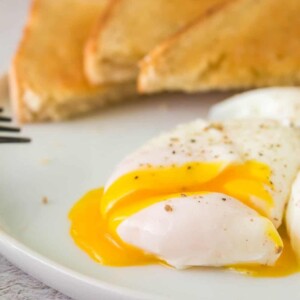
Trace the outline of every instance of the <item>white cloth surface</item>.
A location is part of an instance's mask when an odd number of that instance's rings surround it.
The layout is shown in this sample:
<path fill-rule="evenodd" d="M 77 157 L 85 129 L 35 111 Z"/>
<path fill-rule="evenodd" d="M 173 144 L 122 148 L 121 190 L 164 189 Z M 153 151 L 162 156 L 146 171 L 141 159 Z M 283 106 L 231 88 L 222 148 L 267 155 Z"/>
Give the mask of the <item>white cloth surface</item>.
<path fill-rule="evenodd" d="M 59 292 L 47 286 L 20 270 L 9 262 L 2 256 L 0 254 L 0 299 L 3 300 L 68 300 L 72 299 L 63 295 Z"/>

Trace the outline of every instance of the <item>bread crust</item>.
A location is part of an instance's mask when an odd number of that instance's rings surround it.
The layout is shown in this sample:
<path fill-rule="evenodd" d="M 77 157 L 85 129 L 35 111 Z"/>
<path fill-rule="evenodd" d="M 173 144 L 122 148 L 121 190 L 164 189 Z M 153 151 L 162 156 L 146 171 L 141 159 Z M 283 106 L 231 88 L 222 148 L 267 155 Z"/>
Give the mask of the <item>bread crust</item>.
<path fill-rule="evenodd" d="M 297 70 L 300 63 L 300 44 L 298 40 L 300 24 L 299 14 L 300 10 L 300 3 L 295 0 L 289 0 L 285 3 L 280 0 L 257 1 L 253 0 L 231 0 L 204 14 L 187 27 L 175 34 L 153 49 L 140 63 L 140 71 L 138 81 L 138 90 L 142 93 L 148 93 L 166 90 L 178 90 L 188 92 L 215 90 L 224 90 L 241 89 L 264 86 L 281 85 L 291 85 L 300 83 L 300 74 Z M 283 28 L 288 28 L 285 33 Z"/>
<path fill-rule="evenodd" d="M 97 70 L 95 70 L 95 66 L 97 63 L 98 58 L 98 54 L 100 46 L 99 41 L 101 40 L 100 36 L 104 28 L 109 21 L 113 13 L 115 7 L 121 0 L 110 0 L 105 10 L 94 27 L 93 27 L 84 47 L 84 70 L 87 77 L 92 84 L 96 84 L 99 83 L 97 72 Z"/>
<path fill-rule="evenodd" d="M 8 75 L 9 85 L 9 92 L 14 112 L 15 115 L 18 121 L 22 123 L 25 122 L 27 118 L 25 117 L 26 113 L 26 109 L 23 104 L 21 95 L 23 94 L 23 90 L 21 81 L 18 75 L 17 68 L 19 59 L 21 59 L 21 55 L 22 51 L 21 50 L 24 46 L 28 37 L 32 19 L 37 10 L 38 6 L 38 0 L 32 0 L 25 25 L 23 29 L 22 36 L 17 50 L 12 60 L 9 71 Z"/>
<path fill-rule="evenodd" d="M 182 29 L 187 24 L 215 4 L 227 1 L 225 0 L 203 0 L 199 1 L 191 0 L 187 1 L 183 0 L 170 1 L 160 0 L 146 0 L 138 2 L 134 0 L 113 0 L 107 8 L 105 15 L 96 26 L 87 43 L 85 54 L 85 71 L 89 79 L 93 84 L 111 82 L 121 82 L 125 80 L 136 80 L 138 73 L 138 61 L 160 42 L 175 32 Z"/>
<path fill-rule="evenodd" d="M 108 1 L 104 0 L 64 0 L 57 1 L 49 0 L 34 0 L 32 4 L 19 46 L 11 64 L 9 77 L 10 85 L 10 91 L 16 116 L 20 122 L 52 121 L 64 119 L 76 116 L 98 108 L 110 102 L 121 100 L 136 94 L 134 84 L 126 81 L 120 84 L 92 85 L 86 79 L 83 68 L 83 48 L 86 40 L 93 26 L 103 11 Z M 72 3 L 72 10 L 67 13 L 63 13 Z M 59 21 L 64 17 L 62 26 Z"/>

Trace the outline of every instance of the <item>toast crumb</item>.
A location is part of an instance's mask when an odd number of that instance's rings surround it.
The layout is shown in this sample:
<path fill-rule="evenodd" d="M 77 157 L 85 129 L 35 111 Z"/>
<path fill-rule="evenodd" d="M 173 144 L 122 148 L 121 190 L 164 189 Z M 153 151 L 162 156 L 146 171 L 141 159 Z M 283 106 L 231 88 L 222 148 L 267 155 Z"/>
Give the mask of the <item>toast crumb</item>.
<path fill-rule="evenodd" d="M 48 197 L 44 196 L 42 199 L 42 204 L 47 205 L 49 202 Z"/>
<path fill-rule="evenodd" d="M 49 165 L 49 164 L 51 161 L 52 160 L 48 158 L 44 158 L 40 160 L 40 164 L 43 165 Z"/>

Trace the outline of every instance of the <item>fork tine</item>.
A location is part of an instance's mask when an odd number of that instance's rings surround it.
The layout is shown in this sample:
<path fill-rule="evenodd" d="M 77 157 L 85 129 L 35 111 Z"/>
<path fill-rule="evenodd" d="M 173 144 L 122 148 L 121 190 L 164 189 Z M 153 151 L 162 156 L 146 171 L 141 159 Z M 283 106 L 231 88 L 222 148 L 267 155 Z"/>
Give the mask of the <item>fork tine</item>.
<path fill-rule="evenodd" d="M 20 137 L 4 136 L 0 136 L 0 144 L 9 143 L 27 143 L 31 142 L 31 139 L 29 138 Z M 0 127 L 0 132 L 20 132 L 21 130 L 21 129 L 17 127 L 1 126 Z M 0 122 L 9 122 L 13 120 L 9 117 L 5 116 L 0 116 Z M 4 110 L 1 106 L 0 109 L 0 115 Z"/>
<path fill-rule="evenodd" d="M 12 118 L 4 116 L 0 116 L 0 122 L 8 122 L 12 121 Z"/>
<path fill-rule="evenodd" d="M 13 132 L 20 132 L 20 128 L 13 127 L 1 126 L 0 127 L 0 131 Z"/>
<path fill-rule="evenodd" d="M 0 137 L 0 144 L 3 143 L 27 143 L 31 142 L 31 139 L 27 138 L 10 137 Z"/>

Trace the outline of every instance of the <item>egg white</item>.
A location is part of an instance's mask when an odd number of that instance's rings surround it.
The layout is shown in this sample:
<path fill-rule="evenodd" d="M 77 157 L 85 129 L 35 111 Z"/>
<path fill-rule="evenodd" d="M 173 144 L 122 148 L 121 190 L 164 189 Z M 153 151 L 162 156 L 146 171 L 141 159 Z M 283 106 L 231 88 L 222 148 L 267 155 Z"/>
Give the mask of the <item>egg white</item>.
<path fill-rule="evenodd" d="M 180 269 L 192 266 L 221 266 L 236 265 L 246 263 L 253 263 L 269 265 L 273 265 L 279 256 L 280 250 L 268 234 L 268 228 L 274 227 L 270 220 L 261 216 L 256 212 L 239 201 L 223 194 L 212 193 L 204 195 L 192 196 L 184 198 L 180 197 L 157 203 L 133 215 L 120 224 L 117 230 L 120 237 L 126 242 L 155 255 L 172 266 Z"/>
<path fill-rule="evenodd" d="M 197 120 L 191 123 L 182 125 L 173 130 L 154 139 L 123 160 L 117 167 L 106 184 L 105 190 L 109 189 L 114 182 L 123 175 L 136 170 L 140 170 L 149 164 L 153 167 L 179 165 L 190 162 L 215 162 L 222 161 L 225 167 L 231 163 L 241 163 L 251 160 L 259 161 L 269 166 L 272 172 L 271 179 L 274 189 L 269 191 L 274 201 L 274 205 L 269 214 L 269 219 L 261 216 L 252 209 L 243 204 L 238 200 L 223 194 L 209 193 L 199 200 L 196 196 L 172 198 L 152 205 L 145 208 L 121 222 L 117 229 L 118 234 L 122 240 L 143 250 L 156 255 L 174 267 L 181 268 L 192 266 L 220 266 L 244 263 L 250 263 L 273 264 L 278 257 L 278 245 L 265 233 L 268 226 L 280 226 L 293 181 L 299 169 L 300 163 L 300 137 L 298 129 L 282 126 L 278 121 L 268 120 L 252 119 L 250 120 L 233 120 L 220 123 L 215 123 L 202 120 Z M 166 203 L 172 207 L 172 213 L 165 210 Z M 226 197 L 226 201 L 221 200 Z"/>
<path fill-rule="evenodd" d="M 284 124 L 295 123 L 298 127 L 300 124 L 300 88 L 296 87 L 271 87 L 269 88 L 264 88 L 253 90 L 238 94 L 223 101 L 213 106 L 210 110 L 208 116 L 210 120 L 227 120 L 234 119 L 257 118 L 265 118 L 276 119 L 280 121 Z"/>
<path fill-rule="evenodd" d="M 254 90 L 236 95 L 222 102 L 213 106 L 209 113 L 209 119 L 214 120 L 241 119 L 248 119 L 249 124 L 252 118 L 265 118 L 278 120 L 282 125 L 300 127 L 300 88 L 296 87 L 274 87 L 272 88 L 267 88 Z M 290 199 L 288 203 L 288 208 L 286 212 L 286 226 L 287 226 L 291 242 L 295 252 L 300 260 L 300 175 L 298 174 L 297 178 L 293 184 Z M 284 190 L 285 180 L 283 178 L 281 184 Z M 299 154 L 298 150 L 293 150 L 294 154 Z M 289 186 L 285 186 L 285 190 L 289 190 Z"/>
<path fill-rule="evenodd" d="M 286 213 L 286 227 L 287 227 L 291 242 L 291 244 L 300 262 L 300 173 L 299 173 L 292 187 L 291 195 Z"/>

